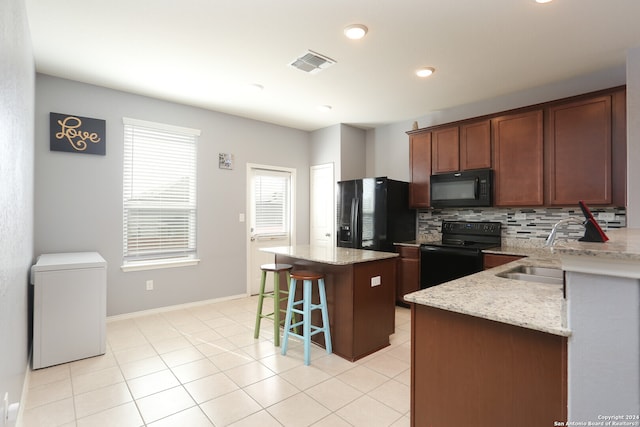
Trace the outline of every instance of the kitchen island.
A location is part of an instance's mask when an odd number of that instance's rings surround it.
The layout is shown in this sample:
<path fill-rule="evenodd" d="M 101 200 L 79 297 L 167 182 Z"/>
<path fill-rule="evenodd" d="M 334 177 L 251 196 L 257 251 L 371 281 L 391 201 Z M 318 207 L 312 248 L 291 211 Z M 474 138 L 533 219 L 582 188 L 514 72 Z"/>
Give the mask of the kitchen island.
<path fill-rule="evenodd" d="M 395 299 L 397 260 L 398 254 L 394 253 L 334 247 L 322 247 L 306 245 L 284 247 L 266 248 L 261 250 L 275 254 L 275 262 L 294 265 L 294 269 L 317 271 L 324 274 L 333 352 L 350 361 L 357 360 L 389 345 L 389 337 L 395 331 Z M 312 338 L 315 343 L 324 347 L 324 334 L 317 334 Z M 320 324 L 320 313 L 314 313 L 313 323 Z M 314 286 L 314 302 L 318 297 Z"/>
<path fill-rule="evenodd" d="M 607 231 L 610 240 L 604 244 L 559 239 L 554 247 L 512 252 L 528 257 L 466 277 L 407 295 L 405 299 L 412 304 L 412 342 L 411 425 L 416 426 L 432 425 L 445 426 L 473 425 L 477 426 L 514 425 L 531 427 L 553 425 L 597 425 L 609 414 L 622 417 L 615 420 L 638 424 L 640 413 L 640 229 L 620 229 Z M 528 266 L 561 268 L 564 273 L 564 285 L 538 283 L 501 277 L 503 273 Z M 507 253 L 504 247 L 493 253 Z"/>
<path fill-rule="evenodd" d="M 411 426 L 455 426 L 470 425 L 482 427 L 510 425 L 538 427 L 566 421 L 567 399 L 567 337 L 571 335 L 566 323 L 563 286 L 516 280 L 495 276 L 518 266 L 537 266 L 557 268 L 561 265 L 548 248 L 540 258 L 526 258 L 407 295 L 404 299 L 412 304 Z"/>

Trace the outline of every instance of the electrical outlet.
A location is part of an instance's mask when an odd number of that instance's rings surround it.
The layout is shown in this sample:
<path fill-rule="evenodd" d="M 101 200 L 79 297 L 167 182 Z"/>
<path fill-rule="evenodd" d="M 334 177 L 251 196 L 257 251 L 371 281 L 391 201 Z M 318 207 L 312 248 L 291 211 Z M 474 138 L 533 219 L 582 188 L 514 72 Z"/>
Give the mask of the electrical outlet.
<path fill-rule="evenodd" d="M 153 290 L 154 288 L 154 284 L 153 280 L 147 280 L 146 283 L 146 290 L 149 291 Z"/>
<path fill-rule="evenodd" d="M 371 278 L 371 287 L 373 287 L 381 285 L 381 278 L 380 276 L 376 276 Z"/>
<path fill-rule="evenodd" d="M 598 214 L 598 219 L 600 220 L 611 221 L 615 220 L 615 213 L 601 212 L 599 213 Z"/>
<path fill-rule="evenodd" d="M 527 218 L 527 214 L 525 213 L 516 213 L 515 216 L 515 220 L 526 220 Z"/>

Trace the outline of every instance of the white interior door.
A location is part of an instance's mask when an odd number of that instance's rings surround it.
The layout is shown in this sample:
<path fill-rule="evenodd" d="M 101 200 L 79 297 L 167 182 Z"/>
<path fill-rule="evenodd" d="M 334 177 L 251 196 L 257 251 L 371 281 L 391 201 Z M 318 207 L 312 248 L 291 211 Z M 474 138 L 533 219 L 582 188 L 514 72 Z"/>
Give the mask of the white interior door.
<path fill-rule="evenodd" d="M 295 179 L 295 169 L 289 169 L 258 165 L 248 165 L 247 173 L 248 193 L 248 228 L 247 232 L 248 246 L 248 257 L 247 270 L 248 292 L 253 295 L 259 292 L 261 274 L 260 265 L 274 262 L 274 255 L 260 250 L 267 247 L 290 246 L 293 240 L 294 220 L 293 198 Z M 270 276 L 267 282 L 267 290 L 273 290 L 273 282 Z"/>
<path fill-rule="evenodd" d="M 322 165 L 312 166 L 310 170 L 310 239 L 312 245 L 326 247 L 332 247 L 336 245 L 335 232 L 336 215 L 335 206 L 335 188 L 334 167 L 333 163 Z"/>

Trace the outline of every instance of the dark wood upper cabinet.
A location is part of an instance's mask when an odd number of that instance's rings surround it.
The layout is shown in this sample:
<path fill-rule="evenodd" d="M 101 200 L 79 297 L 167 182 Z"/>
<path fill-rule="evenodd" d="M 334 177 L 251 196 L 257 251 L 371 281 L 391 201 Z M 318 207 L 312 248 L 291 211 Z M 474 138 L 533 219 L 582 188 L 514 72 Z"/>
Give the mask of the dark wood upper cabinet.
<path fill-rule="evenodd" d="M 455 172 L 460 170 L 459 130 L 457 126 L 434 130 L 432 133 L 432 173 L 438 173 Z"/>
<path fill-rule="evenodd" d="M 576 206 L 579 200 L 594 205 L 626 206 L 627 153 L 626 130 L 626 88 L 621 86 L 600 91 L 545 103 L 408 132 L 410 136 L 411 206 L 415 208 L 429 208 L 429 183 L 431 174 L 490 168 L 494 169 L 494 206 L 508 207 L 533 206 Z"/>
<path fill-rule="evenodd" d="M 436 129 L 432 130 L 432 174 L 487 168 L 491 168 L 491 128 L 489 119 L 483 121 Z"/>
<path fill-rule="evenodd" d="M 491 129 L 490 120 L 483 120 L 483 121 L 461 125 L 460 128 L 460 169 L 465 170 L 491 168 Z"/>
<path fill-rule="evenodd" d="M 409 188 L 409 203 L 411 208 L 425 208 L 429 207 L 430 201 L 430 195 L 431 157 L 431 132 L 423 132 L 410 135 L 410 166 L 411 180 Z"/>
<path fill-rule="evenodd" d="M 612 110 L 611 95 L 598 97 L 550 107 L 547 111 L 546 159 L 548 183 L 547 193 L 549 205 L 577 205 L 579 200 L 584 200 L 586 204 L 606 205 L 612 203 L 612 175 L 611 171 L 612 149 Z"/>
<path fill-rule="evenodd" d="M 528 112 L 507 115 L 491 119 L 492 127 L 494 155 L 494 198 L 496 206 L 540 206 L 544 204 L 543 189 L 543 110 L 535 110 Z"/>

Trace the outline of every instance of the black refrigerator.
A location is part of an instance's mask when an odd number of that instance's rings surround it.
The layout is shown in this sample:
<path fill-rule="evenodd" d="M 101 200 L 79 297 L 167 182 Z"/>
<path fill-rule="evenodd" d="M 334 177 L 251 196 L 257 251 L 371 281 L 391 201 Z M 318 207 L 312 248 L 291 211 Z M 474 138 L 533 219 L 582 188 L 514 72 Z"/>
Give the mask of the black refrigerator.
<path fill-rule="evenodd" d="M 409 208 L 409 183 L 393 180 L 383 177 L 344 181 L 337 182 L 337 246 L 340 247 L 395 252 L 393 243 L 411 241 L 416 239 L 416 211 Z"/>

